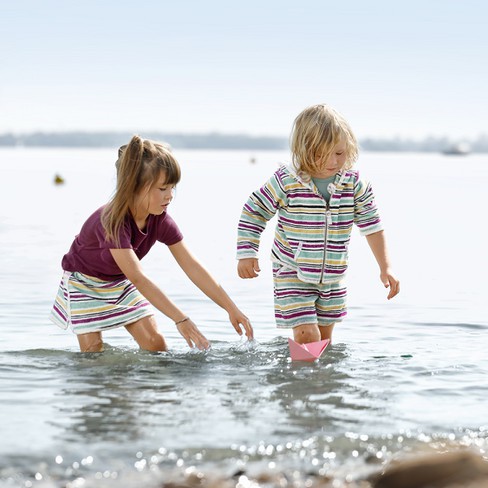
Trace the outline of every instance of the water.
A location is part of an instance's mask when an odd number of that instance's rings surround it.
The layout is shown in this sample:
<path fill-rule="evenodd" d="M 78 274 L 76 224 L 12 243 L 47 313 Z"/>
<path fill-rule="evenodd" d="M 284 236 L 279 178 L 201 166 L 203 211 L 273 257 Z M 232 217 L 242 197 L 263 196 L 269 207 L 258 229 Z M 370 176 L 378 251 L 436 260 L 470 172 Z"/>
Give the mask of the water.
<path fill-rule="evenodd" d="M 389 303 L 368 245 L 355 231 L 350 249 L 349 316 L 334 332 L 334 344 L 317 363 L 290 363 L 286 333 L 274 328 L 269 252 L 274 221 L 263 235 L 260 277 L 254 280 L 237 279 L 234 253 L 236 225 L 242 204 L 252 190 L 267 179 L 287 153 L 274 152 L 224 151 L 175 151 L 184 172 L 170 211 L 182 229 L 190 249 L 211 271 L 252 321 L 257 341 L 251 344 L 237 337 L 224 312 L 200 293 L 176 266 L 166 248 L 155 248 L 143 261 L 144 269 L 198 325 L 213 344 L 209 352 L 190 351 L 169 320 L 158 313 L 158 323 L 170 346 L 169 353 L 142 353 L 124 329 L 106 333 L 107 350 L 103 354 L 80 355 L 75 336 L 50 324 L 47 317 L 61 275 L 60 260 L 85 218 L 108 199 L 114 186 L 114 150 L 1 149 L 0 154 L 0 328 L 0 487 L 156 487 L 167 481 L 192 477 L 232 477 L 244 487 L 244 477 L 269 472 L 278 480 L 305 485 L 308 476 L 333 476 L 337 487 L 363 479 L 391 459 L 411 453 L 468 446 L 485 456 L 488 445 L 488 385 L 486 279 L 488 269 L 483 232 L 483 196 L 488 174 L 488 155 L 453 158 L 432 154 L 363 154 L 357 167 L 373 181 L 385 226 L 394 268 L 401 280 L 401 294 Z M 56 187 L 52 181 L 58 171 L 67 184 Z"/>

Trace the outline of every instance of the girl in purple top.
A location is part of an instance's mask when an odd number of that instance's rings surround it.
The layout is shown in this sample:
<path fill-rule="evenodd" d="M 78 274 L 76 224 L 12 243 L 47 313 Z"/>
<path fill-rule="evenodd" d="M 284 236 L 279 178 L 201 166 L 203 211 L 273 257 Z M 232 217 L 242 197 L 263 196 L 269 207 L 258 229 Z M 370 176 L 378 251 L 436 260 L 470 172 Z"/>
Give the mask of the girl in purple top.
<path fill-rule="evenodd" d="M 168 149 L 161 144 L 134 136 L 127 146 L 122 146 L 119 151 L 116 192 L 108 204 L 94 212 L 85 223 L 62 261 L 64 273 L 51 314 L 52 321 L 64 329 L 69 327 L 77 336 L 81 352 L 99 352 L 103 350 L 102 331 L 123 325 L 143 349 L 154 351 L 167 351 L 165 339 L 158 330 L 150 304 L 173 320 L 190 347 L 209 348 L 209 343 L 191 319 L 173 303 L 143 271 L 140 261 L 157 241 L 166 244 L 179 265 L 191 280 L 211 299 L 228 312 L 230 321 L 240 336 L 243 330 L 249 339 L 253 339 L 253 331 L 249 320 L 237 307 L 224 290 L 190 252 L 183 241 L 183 237 L 175 222 L 166 212 L 173 197 L 173 191 L 181 176 L 179 164 Z"/>

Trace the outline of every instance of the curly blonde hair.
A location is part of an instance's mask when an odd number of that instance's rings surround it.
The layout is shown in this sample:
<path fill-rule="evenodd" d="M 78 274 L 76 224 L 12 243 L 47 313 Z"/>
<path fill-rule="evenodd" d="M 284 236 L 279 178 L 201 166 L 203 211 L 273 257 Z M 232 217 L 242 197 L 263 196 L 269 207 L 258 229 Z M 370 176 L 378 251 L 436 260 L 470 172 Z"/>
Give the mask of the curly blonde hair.
<path fill-rule="evenodd" d="M 352 167 L 358 158 L 358 144 L 355 136 L 351 128 L 343 116 L 326 104 L 318 104 L 309 107 L 302 111 L 295 119 L 290 141 L 293 165 L 298 172 L 309 175 L 320 171 L 319 162 L 330 155 L 336 145 L 342 142 L 346 145 L 346 162 L 343 169 L 348 169 Z"/>

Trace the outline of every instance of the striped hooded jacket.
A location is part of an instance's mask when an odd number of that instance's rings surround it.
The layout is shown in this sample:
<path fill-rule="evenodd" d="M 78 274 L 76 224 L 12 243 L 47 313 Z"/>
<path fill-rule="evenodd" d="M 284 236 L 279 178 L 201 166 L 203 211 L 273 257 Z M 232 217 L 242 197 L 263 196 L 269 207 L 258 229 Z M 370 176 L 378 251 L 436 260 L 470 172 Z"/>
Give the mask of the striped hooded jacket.
<path fill-rule="evenodd" d="M 348 259 L 348 249 L 353 223 L 357 225 L 362 235 L 367 235 L 383 230 L 370 185 L 359 179 L 358 170 L 345 170 L 337 174 L 332 190 L 329 205 L 311 180 L 307 182 L 290 166 L 281 166 L 261 188 L 253 193 L 244 205 L 238 227 L 237 259 L 256 258 L 258 254 L 260 237 L 268 221 L 278 212 L 278 218 L 271 255 L 272 261 L 297 270 L 298 278 L 304 282 L 319 283 L 339 281 L 346 274 Z"/>

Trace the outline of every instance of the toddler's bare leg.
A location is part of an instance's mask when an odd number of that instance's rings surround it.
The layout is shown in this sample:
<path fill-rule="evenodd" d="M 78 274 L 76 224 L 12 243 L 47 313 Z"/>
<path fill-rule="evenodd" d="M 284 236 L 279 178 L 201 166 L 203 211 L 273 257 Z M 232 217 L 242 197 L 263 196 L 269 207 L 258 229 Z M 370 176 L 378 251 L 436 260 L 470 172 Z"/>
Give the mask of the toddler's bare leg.
<path fill-rule="evenodd" d="M 320 331 L 321 340 L 329 339 L 332 344 L 332 336 L 333 330 L 335 323 L 331 323 L 330 325 L 325 326 L 321 326 L 319 327 Z"/>
<path fill-rule="evenodd" d="M 321 337 L 321 333 L 317 324 L 304 324 L 303 325 L 297 326 L 293 328 L 294 339 L 296 343 L 303 344 L 319 341 Z"/>

